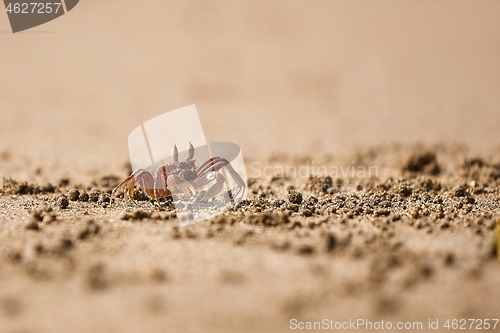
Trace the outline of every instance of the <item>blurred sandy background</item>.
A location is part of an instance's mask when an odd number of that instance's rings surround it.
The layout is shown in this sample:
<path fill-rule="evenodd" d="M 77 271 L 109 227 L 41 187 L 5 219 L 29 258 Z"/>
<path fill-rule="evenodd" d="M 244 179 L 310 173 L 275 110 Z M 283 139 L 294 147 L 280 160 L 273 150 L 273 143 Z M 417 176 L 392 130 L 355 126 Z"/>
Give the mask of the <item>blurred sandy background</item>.
<path fill-rule="evenodd" d="M 110 165 L 127 161 L 127 135 L 137 125 L 159 114 L 190 104 L 196 104 L 208 139 L 236 142 L 251 159 L 273 152 L 298 154 L 328 151 L 334 154 L 342 154 L 354 146 L 374 145 L 385 142 L 415 143 L 456 142 L 465 144 L 475 151 L 484 151 L 500 143 L 500 1 L 297 1 L 101 1 L 84 0 L 71 12 L 58 19 L 25 32 L 11 34 L 6 13 L 0 15 L 2 55 L 0 85 L 0 151 L 21 152 L 42 164 L 84 170 L 102 170 Z"/>
<path fill-rule="evenodd" d="M 208 140 L 239 143 L 247 161 L 264 158 L 273 152 L 312 157 L 351 154 L 355 146 L 364 148 L 389 142 L 408 144 L 458 143 L 468 146 L 472 155 L 500 146 L 500 1 L 373 1 L 297 0 L 177 1 L 83 0 L 71 12 L 54 21 L 25 32 L 12 35 L 6 13 L 0 13 L 0 176 L 39 182 L 41 176 L 53 182 L 70 175 L 72 187 L 108 174 L 125 176 L 124 164 L 128 161 L 127 138 L 131 130 L 148 119 L 185 105 L 196 104 Z M 291 237 L 292 246 L 300 246 L 301 237 L 319 244 L 313 231 L 266 227 L 239 223 L 229 226 L 200 224 L 198 229 L 184 228 L 180 239 L 172 221 L 122 221 L 120 204 L 108 209 L 90 202 L 71 202 L 68 210 L 57 209 L 57 193 L 46 199 L 57 215 L 56 223 L 40 223 L 40 231 L 25 230 L 32 207 L 42 204 L 42 196 L 0 196 L 0 309 L 9 316 L 0 327 L 8 332 L 110 332 L 179 331 L 204 332 L 285 331 L 290 317 L 345 319 L 373 315 L 379 308 L 400 311 L 381 319 L 484 318 L 498 315 L 499 268 L 496 262 L 479 253 L 492 231 L 485 224 L 495 222 L 491 213 L 480 226 L 462 224 L 462 216 L 452 215 L 448 231 L 433 222 L 428 232 L 418 223 L 407 224 L 366 216 L 359 241 L 374 237 L 373 247 L 362 246 L 366 258 L 357 260 L 344 254 L 304 256 L 270 249 L 284 237 Z M 418 286 L 402 291 L 390 283 L 370 284 L 371 274 L 390 259 L 389 254 L 401 254 L 403 266 L 400 271 Z M 98 234 L 83 240 L 75 236 L 90 217 L 102 228 Z M 412 262 L 437 265 L 430 283 L 412 270 Z M 72 250 L 51 257 L 51 248 L 68 237 L 76 244 Z M 476 196 L 479 208 L 487 204 L 498 214 L 498 191 L 496 195 Z M 359 222 L 343 225 L 341 214 L 332 216 L 329 226 L 350 233 Z M 251 229 L 258 245 L 238 246 L 238 236 Z M 166 270 L 167 283 L 150 282 L 149 268 Z M 485 166 L 481 172 L 490 172 L 479 185 L 496 189 L 493 166 Z M 108 289 L 91 292 L 87 289 L 103 275 L 111 281 Z M 443 177 L 453 191 L 455 183 L 473 180 L 454 177 L 450 168 Z M 447 268 L 440 262 L 449 251 L 456 256 L 457 267 Z M 393 248 L 388 233 L 405 246 L 399 251 Z M 45 283 L 39 283 L 38 269 L 50 277 Z M 258 219 L 263 216 L 250 212 L 247 216 Z M 214 239 L 202 235 L 213 230 Z M 440 153 L 439 162 L 449 159 Z M 193 240 L 189 232 L 199 233 Z"/>

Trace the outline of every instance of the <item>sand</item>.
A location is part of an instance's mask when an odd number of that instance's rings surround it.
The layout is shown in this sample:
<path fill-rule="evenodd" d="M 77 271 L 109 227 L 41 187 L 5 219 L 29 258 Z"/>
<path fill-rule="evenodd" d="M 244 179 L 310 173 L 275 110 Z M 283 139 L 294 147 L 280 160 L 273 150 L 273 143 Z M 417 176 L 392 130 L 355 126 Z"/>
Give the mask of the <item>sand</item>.
<path fill-rule="evenodd" d="M 454 149 L 418 152 L 399 163 L 393 156 L 405 157 L 405 152 L 394 147 L 358 153 L 366 166 L 375 161 L 385 168 L 383 179 L 314 177 L 303 179 L 300 184 L 286 176 L 250 180 L 250 196 L 228 213 L 182 229 L 171 205 L 137 196 L 140 201 L 126 204 L 122 197 L 111 201 L 108 195 L 126 171 L 113 177 L 98 178 L 85 186 L 63 181 L 56 185 L 20 183 L 5 178 L 0 198 L 2 221 L 0 232 L 3 242 L 0 248 L 2 292 L 0 300 L 3 329 L 8 332 L 22 329 L 26 331 L 134 331 L 287 331 L 291 319 L 302 321 L 320 321 L 326 318 L 336 321 L 354 320 L 427 322 L 431 320 L 470 318 L 495 318 L 499 310 L 500 264 L 496 253 L 494 232 L 500 212 L 500 163 L 496 160 L 465 157 Z M 295 159 L 274 159 L 272 165 L 297 165 Z M 280 189 L 290 192 L 282 199 Z"/>
<path fill-rule="evenodd" d="M 359 319 L 422 322 L 439 319 L 441 331 L 447 319 L 499 317 L 500 267 L 495 248 L 495 226 L 500 216 L 500 95 L 499 2 L 448 1 L 432 2 L 398 1 L 316 1 L 215 1 L 153 2 L 139 5 L 130 1 L 84 1 L 64 17 L 24 33 L 10 34 L 6 15 L 0 15 L 2 55 L 0 86 L 0 177 L 5 179 L 0 189 L 0 332 L 289 332 L 291 318 L 302 322 L 330 319 L 337 322 Z M 160 207 L 144 199 L 126 207 L 122 198 L 108 199 L 113 186 L 130 174 L 126 136 L 139 124 L 162 113 L 196 103 L 207 140 L 235 142 L 242 148 L 249 178 L 249 197 L 229 213 L 182 229 L 174 211 L 166 203 Z M 313 166 L 329 168 L 376 167 L 376 173 L 366 176 L 338 175 L 329 178 Z"/>

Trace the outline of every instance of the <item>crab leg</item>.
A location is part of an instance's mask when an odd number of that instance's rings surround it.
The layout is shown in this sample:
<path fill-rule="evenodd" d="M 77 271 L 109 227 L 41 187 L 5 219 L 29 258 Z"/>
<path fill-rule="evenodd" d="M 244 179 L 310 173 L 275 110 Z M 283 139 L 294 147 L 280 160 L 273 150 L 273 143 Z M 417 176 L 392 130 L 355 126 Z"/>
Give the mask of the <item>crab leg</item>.
<path fill-rule="evenodd" d="M 200 178 L 208 172 L 213 171 L 219 171 L 223 169 L 229 173 L 235 182 L 236 186 L 234 196 L 237 197 L 240 193 L 243 194 L 246 186 L 245 183 L 241 177 L 234 169 L 231 165 L 225 158 L 215 157 L 210 159 L 198 167 L 197 170 L 198 177 Z"/>
<path fill-rule="evenodd" d="M 214 171 L 214 164 L 222 158 L 217 157 L 213 157 L 203 163 L 199 166 L 197 167 L 196 171 L 198 175 L 202 174 L 209 170 Z"/>
<path fill-rule="evenodd" d="M 161 166 L 163 167 L 159 167 L 155 172 L 155 175 L 154 180 L 155 178 L 154 187 L 154 191 L 157 201 L 161 198 L 167 197 L 171 195 L 171 193 L 167 187 L 167 182 L 168 174 L 166 166 Z"/>
<path fill-rule="evenodd" d="M 133 199 L 134 187 L 137 182 L 142 190 L 146 192 L 150 197 L 155 197 L 154 188 L 154 181 L 153 177 L 150 172 L 144 169 L 136 169 L 133 173 L 114 188 L 110 197 L 114 197 L 116 192 L 124 188 L 124 193 L 128 192 L 129 196 Z"/>
<path fill-rule="evenodd" d="M 124 197 L 126 204 L 129 198 L 135 203 L 134 195 L 135 185 L 136 182 L 134 181 L 130 181 L 132 182 L 129 182 L 124 191 Z"/>
<path fill-rule="evenodd" d="M 195 182 L 196 187 L 200 188 L 210 183 L 215 181 L 215 183 L 209 187 L 204 196 L 200 201 L 206 201 L 217 195 L 217 194 L 221 192 L 224 186 L 225 178 L 221 173 L 214 171 L 209 171 L 197 179 Z"/>

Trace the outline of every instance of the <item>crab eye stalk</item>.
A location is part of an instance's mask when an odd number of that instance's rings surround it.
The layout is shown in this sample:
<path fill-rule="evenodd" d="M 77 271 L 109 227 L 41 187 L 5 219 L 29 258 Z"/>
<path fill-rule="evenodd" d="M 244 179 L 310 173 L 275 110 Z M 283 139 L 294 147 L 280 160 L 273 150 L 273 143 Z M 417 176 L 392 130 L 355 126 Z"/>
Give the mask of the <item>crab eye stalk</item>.
<path fill-rule="evenodd" d="M 175 144 L 174 145 L 171 152 L 172 157 L 174 162 L 178 162 L 178 150 Z"/>
<path fill-rule="evenodd" d="M 188 149 L 188 158 L 191 159 L 194 157 L 195 150 L 194 147 L 191 142 L 189 142 Z"/>

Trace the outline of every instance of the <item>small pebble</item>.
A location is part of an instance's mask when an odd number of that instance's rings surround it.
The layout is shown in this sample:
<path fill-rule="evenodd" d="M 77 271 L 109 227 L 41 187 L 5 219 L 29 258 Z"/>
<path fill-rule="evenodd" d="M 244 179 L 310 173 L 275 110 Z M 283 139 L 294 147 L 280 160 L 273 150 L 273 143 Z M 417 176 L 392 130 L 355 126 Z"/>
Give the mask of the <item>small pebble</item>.
<path fill-rule="evenodd" d="M 109 194 L 107 193 L 102 193 L 100 197 L 99 198 L 99 202 L 102 203 L 109 203 L 111 200 L 111 198 Z"/>
<path fill-rule="evenodd" d="M 454 264 L 455 260 L 455 256 L 451 253 L 447 254 L 444 260 L 444 264 L 447 266 L 452 266 Z"/>
<path fill-rule="evenodd" d="M 303 199 L 302 195 L 300 192 L 291 190 L 293 191 L 289 191 L 288 195 L 288 199 L 290 203 L 294 204 L 298 204 L 302 203 Z"/>
<path fill-rule="evenodd" d="M 440 227 L 442 229 L 448 229 L 450 226 L 451 225 L 447 222 L 443 222 Z"/>
<path fill-rule="evenodd" d="M 150 212 L 139 209 L 132 212 L 128 212 L 124 211 L 120 216 L 120 219 L 123 220 L 141 220 L 150 218 L 152 214 Z"/>
<path fill-rule="evenodd" d="M 297 252 L 301 254 L 310 254 L 314 253 L 314 248 L 310 245 L 306 244 L 302 244 L 304 245 L 300 245 L 297 249 Z"/>
<path fill-rule="evenodd" d="M 68 196 L 69 200 L 73 201 L 77 201 L 80 195 L 80 193 L 78 189 L 73 189 L 68 192 Z"/>
<path fill-rule="evenodd" d="M 52 214 L 46 214 L 43 218 L 43 223 L 50 223 L 55 221 L 56 219 L 56 218 L 55 214 L 51 213 Z"/>
<path fill-rule="evenodd" d="M 374 212 L 374 214 L 377 216 L 388 216 L 390 213 L 390 211 L 386 209 L 379 209 Z"/>
<path fill-rule="evenodd" d="M 150 275 L 152 281 L 157 282 L 164 282 L 168 280 L 168 277 L 165 271 L 160 269 L 153 269 Z"/>
<path fill-rule="evenodd" d="M 86 191 L 82 191 L 79 196 L 78 199 L 80 201 L 85 202 L 89 201 L 89 196 L 87 192 Z"/>
<path fill-rule="evenodd" d="M 98 202 L 99 200 L 99 192 L 95 191 L 91 191 L 89 194 L 89 201 L 94 202 Z"/>
<path fill-rule="evenodd" d="M 83 228 L 80 232 L 78 236 L 79 239 L 85 239 L 91 236 L 95 235 L 99 232 L 100 228 L 99 226 L 92 221 L 87 222 L 87 226 Z"/>
<path fill-rule="evenodd" d="M 62 238 L 56 242 L 51 251 L 57 254 L 62 254 L 69 250 L 73 247 L 73 243 L 70 239 L 66 238 Z"/>
<path fill-rule="evenodd" d="M 314 204 L 318 203 L 319 199 L 314 196 L 309 196 L 308 200 L 309 200 L 310 203 Z"/>
<path fill-rule="evenodd" d="M 130 214 L 127 212 L 125 211 L 121 213 L 119 217 L 122 220 L 129 220 L 130 218 Z"/>
<path fill-rule="evenodd" d="M 312 216 L 313 215 L 312 211 L 308 209 L 304 209 L 302 212 L 302 215 L 306 217 Z"/>
<path fill-rule="evenodd" d="M 58 207 L 62 209 L 66 209 L 68 207 L 69 203 L 69 202 L 66 196 L 62 195 L 64 196 L 59 197 L 58 202 L 57 200 Z"/>
<path fill-rule="evenodd" d="M 466 197 L 468 194 L 468 189 L 466 185 L 461 185 L 455 189 L 454 194 L 457 197 Z"/>
<path fill-rule="evenodd" d="M 328 234 L 324 237 L 325 239 L 325 248 L 327 252 L 329 252 L 335 249 L 335 248 L 338 244 L 338 242 L 336 238 L 333 234 Z"/>
<path fill-rule="evenodd" d="M 39 229 L 38 221 L 34 219 L 30 221 L 25 225 L 25 229 L 27 230 L 31 230 L 38 231 Z"/>
<path fill-rule="evenodd" d="M 32 212 L 32 216 L 34 220 L 38 221 L 42 221 L 43 219 L 43 211 L 41 210 L 36 210 Z"/>

